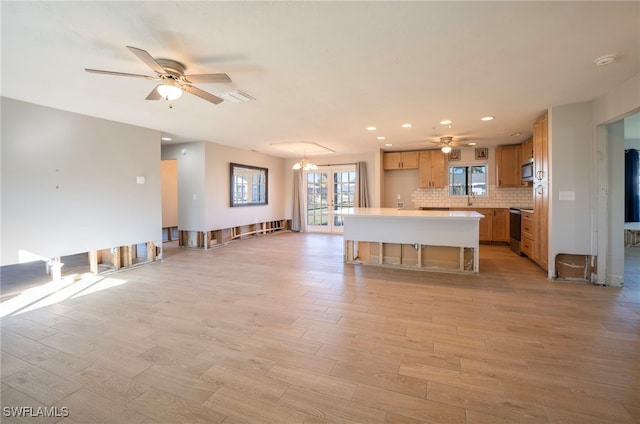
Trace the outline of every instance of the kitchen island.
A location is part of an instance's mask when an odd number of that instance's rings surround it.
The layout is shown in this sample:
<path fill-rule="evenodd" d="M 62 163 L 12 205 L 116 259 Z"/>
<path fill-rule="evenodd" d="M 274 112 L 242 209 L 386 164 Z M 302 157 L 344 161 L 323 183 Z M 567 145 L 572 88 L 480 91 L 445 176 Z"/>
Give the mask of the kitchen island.
<path fill-rule="evenodd" d="M 344 219 L 344 238 L 345 242 L 344 259 L 346 263 L 373 265 L 429 271 L 442 271 L 479 273 L 479 220 L 485 216 L 474 211 L 436 211 L 408 210 L 389 208 L 357 208 L 342 214 Z"/>

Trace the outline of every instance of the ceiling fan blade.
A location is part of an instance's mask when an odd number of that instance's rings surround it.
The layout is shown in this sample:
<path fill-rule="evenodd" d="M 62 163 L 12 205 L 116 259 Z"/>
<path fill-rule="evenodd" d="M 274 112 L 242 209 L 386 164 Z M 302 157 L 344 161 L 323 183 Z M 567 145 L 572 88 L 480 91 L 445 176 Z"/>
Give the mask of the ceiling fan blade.
<path fill-rule="evenodd" d="M 128 49 L 133 53 L 148 66 L 154 71 L 160 75 L 167 72 L 147 51 L 135 47 L 127 46 Z"/>
<path fill-rule="evenodd" d="M 185 75 L 185 77 L 189 82 L 196 83 L 231 83 L 232 81 L 229 76 L 225 73 L 219 73 L 215 74 L 205 74 Z"/>
<path fill-rule="evenodd" d="M 155 77 L 145 75 L 135 74 L 116 72 L 112 71 L 98 70 L 85 68 L 85 71 L 91 73 L 110 75 L 120 76 L 127 77 L 131 77 L 142 78 L 152 80 L 158 79 Z"/>
<path fill-rule="evenodd" d="M 160 100 L 162 97 L 160 93 L 159 93 L 157 89 L 159 85 L 155 87 L 154 88 L 148 95 L 145 99 L 146 100 Z"/>
<path fill-rule="evenodd" d="M 193 86 L 186 84 L 182 85 L 182 87 L 184 90 L 205 100 L 216 104 L 222 103 L 223 99 Z"/>

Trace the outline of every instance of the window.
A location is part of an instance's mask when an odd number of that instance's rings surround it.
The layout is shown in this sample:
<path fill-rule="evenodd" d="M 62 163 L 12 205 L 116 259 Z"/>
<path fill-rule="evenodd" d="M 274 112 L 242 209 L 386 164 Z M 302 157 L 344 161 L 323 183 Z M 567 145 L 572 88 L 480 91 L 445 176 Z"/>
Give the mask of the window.
<path fill-rule="evenodd" d="M 476 165 L 472 166 L 449 166 L 449 194 L 452 196 L 465 196 L 469 195 L 478 196 L 487 196 L 488 192 L 487 189 L 488 185 L 487 176 L 487 165 Z"/>

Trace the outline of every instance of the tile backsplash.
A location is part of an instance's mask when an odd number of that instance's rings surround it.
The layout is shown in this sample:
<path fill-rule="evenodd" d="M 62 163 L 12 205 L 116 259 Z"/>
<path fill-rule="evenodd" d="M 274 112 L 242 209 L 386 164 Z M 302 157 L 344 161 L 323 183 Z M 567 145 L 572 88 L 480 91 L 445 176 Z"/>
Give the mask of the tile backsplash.
<path fill-rule="evenodd" d="M 494 186 L 490 186 L 488 191 L 489 195 L 480 197 L 471 197 L 472 206 L 478 207 L 497 208 L 522 207 L 533 208 L 533 191 L 532 187 L 504 188 L 499 188 Z M 449 196 L 447 188 L 441 189 L 418 189 L 411 194 L 411 200 L 414 208 L 427 207 L 468 207 L 466 196 Z"/>

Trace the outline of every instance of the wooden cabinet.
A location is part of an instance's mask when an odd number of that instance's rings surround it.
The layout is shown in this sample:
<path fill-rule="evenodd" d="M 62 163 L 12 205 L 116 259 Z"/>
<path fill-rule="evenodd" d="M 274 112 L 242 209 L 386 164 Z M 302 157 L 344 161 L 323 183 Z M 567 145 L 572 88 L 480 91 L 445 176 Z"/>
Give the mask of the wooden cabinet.
<path fill-rule="evenodd" d="M 521 176 L 521 145 L 517 144 L 513 145 L 504 145 L 496 147 L 496 159 L 497 187 L 519 187 L 522 185 Z"/>
<path fill-rule="evenodd" d="M 510 241 L 509 230 L 509 212 L 507 208 L 476 208 L 471 207 L 467 208 L 452 208 L 449 210 L 475 211 L 485 216 L 479 220 L 479 241 L 487 243 L 492 242 L 508 243 Z"/>
<path fill-rule="evenodd" d="M 508 243 L 510 241 L 509 222 L 509 210 L 506 208 L 493 208 L 492 231 L 492 235 L 491 242 L 504 242 Z"/>
<path fill-rule="evenodd" d="M 445 162 L 445 155 L 439 150 L 427 150 L 419 152 L 419 188 L 443 188 L 447 186 L 447 178 Z"/>
<path fill-rule="evenodd" d="M 533 150 L 534 152 L 534 181 L 533 185 L 534 197 L 534 207 L 535 213 L 533 217 L 534 225 L 534 238 L 535 242 L 534 246 L 532 259 L 544 269 L 548 271 L 548 224 L 549 202 L 550 195 L 549 190 L 549 180 L 548 165 L 549 161 L 548 130 L 548 116 L 545 112 L 534 124 Z"/>
<path fill-rule="evenodd" d="M 534 217 L 534 213 L 522 211 L 521 214 L 521 252 L 527 256 L 531 258 L 533 256 L 535 248 L 534 239 L 535 230 Z"/>
<path fill-rule="evenodd" d="M 493 208 L 480 208 L 476 209 L 472 209 L 485 216 L 480 220 L 479 225 L 479 240 L 482 242 L 488 242 L 492 241 L 492 234 L 493 212 Z"/>
<path fill-rule="evenodd" d="M 522 143 L 521 148 L 521 157 L 520 159 L 521 163 L 526 161 L 532 159 L 534 155 L 533 150 L 533 139 L 530 139 Z"/>
<path fill-rule="evenodd" d="M 407 151 L 405 152 L 387 152 L 383 154 L 383 166 L 384 170 L 412 169 L 418 169 L 419 165 L 419 151 Z"/>

